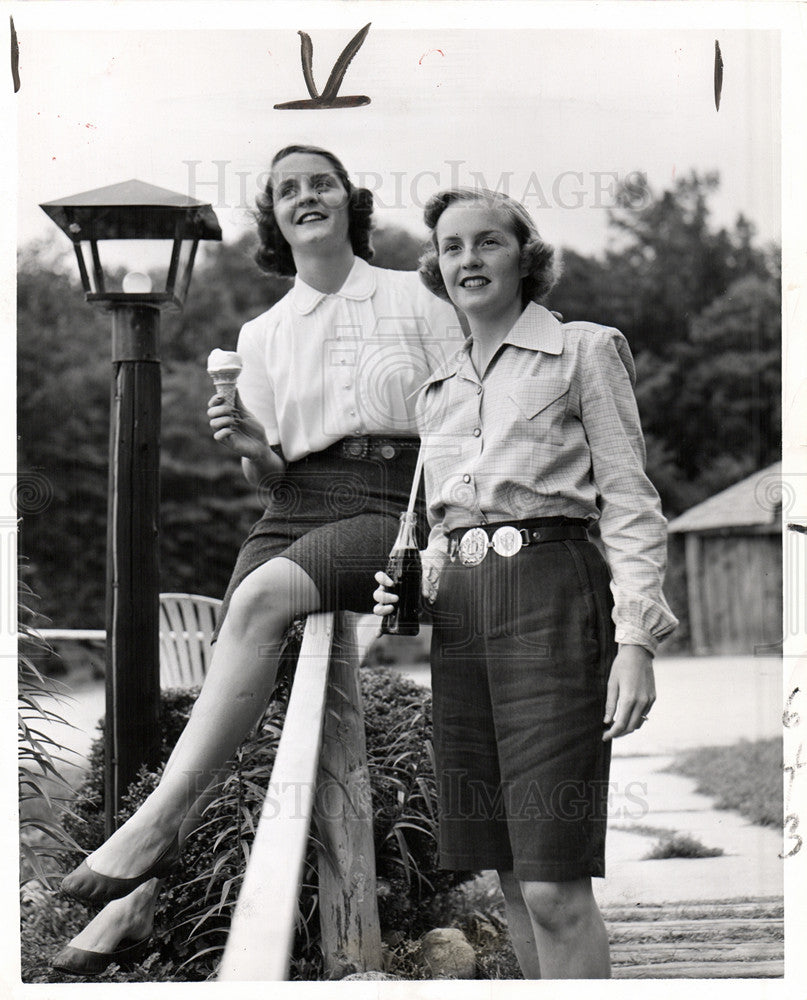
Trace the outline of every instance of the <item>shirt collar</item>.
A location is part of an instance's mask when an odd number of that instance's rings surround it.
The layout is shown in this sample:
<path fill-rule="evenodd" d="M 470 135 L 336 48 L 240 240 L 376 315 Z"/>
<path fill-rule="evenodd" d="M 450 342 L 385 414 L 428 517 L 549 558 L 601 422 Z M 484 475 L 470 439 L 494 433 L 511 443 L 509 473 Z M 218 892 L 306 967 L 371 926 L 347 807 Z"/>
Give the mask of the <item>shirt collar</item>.
<path fill-rule="evenodd" d="M 561 354 L 563 349 L 563 333 L 562 324 L 550 311 L 536 303 L 530 302 L 502 343 L 522 348 L 555 355 Z M 440 366 L 421 386 L 418 391 L 435 382 L 441 381 L 456 375 L 467 358 L 471 348 L 472 340 L 469 336 L 460 349 Z"/>
<path fill-rule="evenodd" d="M 436 382 L 441 381 L 456 375 L 459 369 L 469 354 L 472 343 L 472 339 L 470 336 L 457 351 L 445 361 L 420 385 L 416 391 L 411 394 L 412 397 L 416 396 L 426 387 Z"/>
<path fill-rule="evenodd" d="M 354 256 L 354 263 L 342 287 L 332 295 L 352 300 L 361 301 L 370 298 L 376 290 L 376 277 L 374 269 L 363 259 Z M 329 294 L 313 288 L 296 275 L 290 294 L 291 301 L 296 311 L 304 315 L 311 313 Z"/>
<path fill-rule="evenodd" d="M 562 324 L 549 310 L 534 302 L 530 302 L 524 310 L 515 324 L 503 341 L 518 347 L 555 355 L 561 354 L 563 349 L 563 335 Z"/>

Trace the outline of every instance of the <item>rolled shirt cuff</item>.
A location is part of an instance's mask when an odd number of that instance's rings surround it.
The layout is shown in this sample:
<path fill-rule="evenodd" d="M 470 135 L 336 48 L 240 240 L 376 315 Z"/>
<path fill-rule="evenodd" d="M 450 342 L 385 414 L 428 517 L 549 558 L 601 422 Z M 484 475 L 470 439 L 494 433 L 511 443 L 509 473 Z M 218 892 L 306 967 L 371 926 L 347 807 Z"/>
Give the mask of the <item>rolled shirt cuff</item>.
<path fill-rule="evenodd" d="M 651 655 L 655 655 L 660 640 L 656 639 L 652 634 L 644 630 L 622 625 L 618 625 L 615 630 L 615 641 L 620 645 L 639 645 L 646 649 Z"/>

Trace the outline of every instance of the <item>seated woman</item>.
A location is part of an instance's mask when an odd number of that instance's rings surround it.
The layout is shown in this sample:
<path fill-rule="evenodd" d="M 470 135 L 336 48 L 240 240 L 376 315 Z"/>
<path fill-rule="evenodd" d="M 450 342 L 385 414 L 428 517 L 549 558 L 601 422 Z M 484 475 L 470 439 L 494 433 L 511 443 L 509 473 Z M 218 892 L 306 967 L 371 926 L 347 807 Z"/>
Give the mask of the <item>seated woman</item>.
<path fill-rule="evenodd" d="M 592 892 L 591 878 L 603 876 L 611 740 L 642 726 L 655 699 L 652 658 L 659 641 L 677 624 L 661 592 L 666 559 L 666 524 L 656 492 L 644 472 L 645 450 L 632 386 L 635 375 L 629 345 L 617 330 L 586 322 L 562 323 L 539 304 L 555 281 L 554 255 L 523 206 L 501 194 L 460 189 L 438 193 L 425 208 L 433 244 L 420 265 L 425 284 L 464 313 L 472 334 L 461 350 L 426 380 L 418 400 L 418 425 L 423 442 L 427 509 L 432 530 L 424 559 L 424 594 L 435 601 L 432 652 L 434 742 L 440 801 L 440 865 L 459 870 L 497 869 L 506 903 L 511 938 L 525 978 L 604 978 L 610 975 L 608 937 Z M 379 571 L 375 613 L 388 614 L 396 599 L 389 576 Z M 586 531 L 598 521 L 608 564 Z"/>
<path fill-rule="evenodd" d="M 274 686 L 279 647 L 290 621 L 312 611 L 343 609 L 369 613 L 372 570 L 385 560 L 396 536 L 399 510 L 405 506 L 417 454 L 412 393 L 462 337 L 455 311 L 424 290 L 416 274 L 374 268 L 369 264 L 372 193 L 353 187 L 341 162 L 327 150 L 291 145 L 275 155 L 259 215 L 260 250 L 256 258 L 265 271 L 295 276 L 294 286 L 274 307 L 242 327 L 237 346 L 244 362 L 235 412 L 214 396 L 207 411 L 215 439 L 240 455 L 248 482 L 256 486 L 267 509 L 242 546 L 225 599 L 210 668 L 191 715 L 157 786 L 137 812 L 61 883 L 63 891 L 80 900 L 108 906 L 55 958 L 54 967 L 66 972 L 89 974 L 101 972 L 110 961 L 129 961 L 151 932 L 158 882 L 176 866 L 183 841 L 198 822 L 218 773 L 262 712 Z"/>

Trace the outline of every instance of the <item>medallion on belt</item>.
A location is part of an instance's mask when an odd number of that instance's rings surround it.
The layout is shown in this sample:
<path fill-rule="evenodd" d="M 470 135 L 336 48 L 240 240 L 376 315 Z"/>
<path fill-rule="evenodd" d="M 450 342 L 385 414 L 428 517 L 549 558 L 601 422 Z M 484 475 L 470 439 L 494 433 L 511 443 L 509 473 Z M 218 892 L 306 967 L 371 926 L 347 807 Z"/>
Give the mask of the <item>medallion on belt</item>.
<path fill-rule="evenodd" d="M 465 565 L 478 565 L 486 556 L 489 543 L 487 533 L 481 528 L 477 527 L 468 530 L 463 535 L 459 544 L 459 559 Z"/>
<path fill-rule="evenodd" d="M 518 553 L 523 546 L 523 542 L 521 534 L 517 528 L 508 525 L 498 528 L 494 533 L 492 537 L 492 547 L 497 554 L 504 557 L 511 557 Z"/>

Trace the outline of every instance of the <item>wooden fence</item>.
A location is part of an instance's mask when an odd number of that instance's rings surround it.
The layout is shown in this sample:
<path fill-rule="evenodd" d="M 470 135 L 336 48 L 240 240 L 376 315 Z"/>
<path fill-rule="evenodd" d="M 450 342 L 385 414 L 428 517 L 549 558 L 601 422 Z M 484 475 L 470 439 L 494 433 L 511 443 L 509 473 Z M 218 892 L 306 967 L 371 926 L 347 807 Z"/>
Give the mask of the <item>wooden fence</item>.
<path fill-rule="evenodd" d="M 319 901 L 323 951 L 327 975 L 348 964 L 362 971 L 381 968 L 381 942 L 377 907 L 371 797 L 365 745 L 363 714 L 359 687 L 357 643 L 351 615 L 321 613 L 308 616 L 279 748 L 218 976 L 220 981 L 275 981 L 287 978 L 308 835 L 312 819 L 316 824 L 319 852 Z"/>

